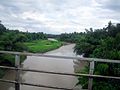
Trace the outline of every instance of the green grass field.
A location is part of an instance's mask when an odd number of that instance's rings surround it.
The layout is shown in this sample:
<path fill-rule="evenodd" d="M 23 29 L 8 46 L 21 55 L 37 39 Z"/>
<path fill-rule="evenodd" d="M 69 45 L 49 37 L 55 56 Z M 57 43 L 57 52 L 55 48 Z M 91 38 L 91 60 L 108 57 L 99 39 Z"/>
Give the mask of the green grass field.
<path fill-rule="evenodd" d="M 28 47 L 28 51 L 34 53 L 42 53 L 55 49 L 59 48 L 62 44 L 61 42 L 57 41 L 43 40 L 35 40 L 35 41 L 23 43 Z"/>

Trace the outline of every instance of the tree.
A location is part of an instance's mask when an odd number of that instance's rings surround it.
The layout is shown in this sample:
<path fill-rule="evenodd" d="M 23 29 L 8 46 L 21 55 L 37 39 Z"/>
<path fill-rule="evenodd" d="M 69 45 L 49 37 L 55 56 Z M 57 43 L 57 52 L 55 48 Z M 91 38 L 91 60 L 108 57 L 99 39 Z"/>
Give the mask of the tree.
<path fill-rule="evenodd" d="M 114 25 L 110 22 L 109 21 L 107 28 L 92 30 L 86 30 L 86 35 L 85 33 L 84 39 L 79 40 L 76 44 L 75 48 L 75 52 L 78 54 L 83 54 L 84 52 L 84 57 L 100 58 L 109 59 L 115 59 L 120 60 L 120 25 L 118 24 Z M 95 65 L 95 69 L 94 73 L 97 74 L 101 75 L 114 76 L 120 76 L 120 71 L 119 73 L 120 67 L 120 65 L 118 64 L 104 63 L 96 62 Z M 93 90 L 120 90 L 120 81 L 118 80 L 108 79 L 99 79 L 94 78 L 93 83 Z M 79 84 L 82 84 L 83 88 L 87 88 L 88 83 L 88 79 L 87 81 L 86 77 L 79 77 Z M 89 70 L 87 66 L 84 71 L 86 73 L 88 73 Z"/>

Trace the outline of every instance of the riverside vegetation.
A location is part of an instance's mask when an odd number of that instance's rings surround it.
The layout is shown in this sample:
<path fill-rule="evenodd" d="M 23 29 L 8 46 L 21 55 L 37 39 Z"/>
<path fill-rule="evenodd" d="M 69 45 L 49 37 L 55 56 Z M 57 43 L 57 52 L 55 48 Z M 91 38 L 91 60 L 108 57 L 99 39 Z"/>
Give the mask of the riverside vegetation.
<path fill-rule="evenodd" d="M 86 29 L 86 32 L 76 33 L 78 32 L 70 33 L 64 33 L 60 35 L 53 35 L 49 34 L 49 35 L 42 33 L 43 32 L 37 33 L 21 32 L 17 30 L 10 30 L 5 28 L 4 25 L 0 24 L 0 50 L 15 51 L 25 51 L 27 50 L 31 52 L 43 52 L 47 50 L 45 49 L 45 50 L 38 51 L 38 48 L 48 48 L 50 46 L 51 48 L 54 47 L 56 48 L 60 46 L 61 44 L 62 43 L 58 42 L 47 41 L 47 37 L 51 37 L 59 39 L 58 40 L 67 42 L 76 43 L 75 47 L 74 48 L 75 53 L 81 55 L 82 53 L 84 57 L 98 58 L 109 59 L 113 59 L 120 60 L 120 24 L 112 24 L 110 21 L 107 26 L 101 29 L 95 29 L 95 30 L 91 28 L 89 29 L 90 30 Z M 103 63 L 97 62 L 96 61 L 95 66 L 94 74 L 112 76 L 120 76 L 120 66 L 119 64 L 107 63 Z M 94 78 L 93 83 L 93 90 L 120 90 L 120 82 L 119 80 L 109 79 L 102 79 Z M 0 64 L 7 65 L 14 65 L 14 58 L 12 55 L 5 56 L 7 55 L 0 54 Z M 88 78 L 84 77 L 78 77 L 79 82 L 76 84 L 81 84 L 82 86 L 82 88 L 87 88 L 88 82 Z M 83 73 L 88 73 L 89 69 L 89 65 L 82 69 L 84 70 L 79 72 Z M 0 69 L 0 75 L 2 76 L 4 72 L 4 70 Z M 25 56 L 21 56 L 24 58 L 25 58 Z M 46 49 L 49 50 L 51 50 L 52 49 Z M 40 47 L 39 45 L 40 43 Z"/>
<path fill-rule="evenodd" d="M 11 51 L 17 51 L 24 52 L 22 51 L 32 52 L 36 53 L 37 52 L 41 53 L 46 52 L 50 50 L 51 50 L 55 49 L 61 46 L 63 44 L 59 41 L 51 41 L 47 40 L 47 35 L 41 32 L 35 33 L 25 32 L 21 32 L 18 30 L 11 30 L 7 29 L 0 21 L 0 50 Z M 0 65 L 14 66 L 15 64 L 15 57 L 14 55 L 6 54 L 0 54 Z M 4 69 L 0 69 L 0 78 L 4 76 L 6 70 Z M 21 58 L 21 62 L 23 62 L 26 58 L 26 56 L 20 56 Z"/>
<path fill-rule="evenodd" d="M 60 40 L 61 39 L 63 41 L 75 42 L 76 44 L 75 48 L 74 46 L 74 50 L 77 54 L 81 55 L 82 53 L 84 57 L 99 58 L 107 59 L 111 59 L 120 60 L 120 24 L 112 24 L 112 22 L 109 22 L 107 26 L 101 29 L 95 29 L 95 30 L 91 28 L 89 29 L 90 30 L 86 29 L 86 32 L 82 33 L 74 33 L 66 34 L 61 34 Z M 120 64 L 109 63 L 105 63 L 95 62 L 95 67 L 94 74 L 103 75 L 120 77 Z M 93 83 L 93 90 L 120 90 L 120 80 L 108 79 L 94 78 Z M 82 85 L 82 88 L 86 89 L 88 85 L 88 78 L 84 77 L 78 77 L 79 83 L 78 81 L 77 85 L 80 84 Z M 86 66 L 84 70 L 79 72 L 84 73 L 89 73 L 89 66 L 90 65 Z"/>
<path fill-rule="evenodd" d="M 23 43 L 28 47 L 28 51 L 30 52 L 37 53 L 43 53 L 54 49 L 58 48 L 63 44 L 59 41 L 55 41 L 47 40 L 34 40 L 36 41 L 27 42 Z"/>

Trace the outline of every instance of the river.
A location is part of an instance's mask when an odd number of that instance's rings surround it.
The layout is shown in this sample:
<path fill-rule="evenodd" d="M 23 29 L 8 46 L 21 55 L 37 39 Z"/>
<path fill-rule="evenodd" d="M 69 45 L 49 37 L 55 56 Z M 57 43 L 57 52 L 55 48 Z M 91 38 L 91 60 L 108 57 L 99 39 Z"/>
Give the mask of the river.
<path fill-rule="evenodd" d="M 27 56 L 27 58 L 23 63 L 23 67 L 25 68 L 41 70 L 49 71 L 64 72 L 70 73 L 74 73 L 74 67 L 75 65 L 73 61 L 74 60 L 53 58 L 43 57 L 31 56 Z M 36 73 L 30 72 L 23 72 L 21 75 L 23 83 L 24 82 L 28 82 L 38 84 L 54 86 L 66 88 L 72 88 L 76 86 L 74 85 L 78 82 L 76 77 L 70 76 L 53 75 L 51 74 Z M 66 45 L 61 47 L 58 49 L 51 51 L 50 51 L 44 54 L 52 55 L 56 55 L 69 56 L 76 56 L 74 52 L 73 53 L 73 48 L 75 44 L 69 44 L 71 45 Z M 0 83 L 0 90 L 14 90 L 14 84 Z M 52 89 L 44 88 L 40 88 L 36 87 L 28 86 L 21 85 L 21 90 L 54 90 Z M 15 78 L 14 71 L 8 71 L 6 75 L 3 77 L 11 80 L 13 80 Z M 75 89 L 73 90 L 80 90 L 77 88 Z"/>

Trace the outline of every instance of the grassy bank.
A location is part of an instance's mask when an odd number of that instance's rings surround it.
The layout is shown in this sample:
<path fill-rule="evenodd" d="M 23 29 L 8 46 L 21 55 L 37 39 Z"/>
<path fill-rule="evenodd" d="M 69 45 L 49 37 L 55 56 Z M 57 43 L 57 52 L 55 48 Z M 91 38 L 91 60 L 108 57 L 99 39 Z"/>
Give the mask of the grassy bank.
<path fill-rule="evenodd" d="M 59 48 L 62 44 L 62 42 L 58 41 L 43 40 L 34 40 L 36 41 L 27 42 L 23 43 L 27 46 L 29 52 L 36 53 L 42 53 L 52 50 Z M 6 54 L 2 54 L 1 53 L 0 58 L 2 61 L 0 63 L 1 65 L 10 66 L 14 66 L 15 64 L 15 59 L 14 55 Z M 0 69 L 0 78 L 1 78 L 5 75 L 6 69 Z M 26 56 L 21 56 L 20 59 L 21 57 L 21 62 L 23 62 L 25 60 Z"/>
<path fill-rule="evenodd" d="M 34 53 L 42 53 L 52 50 L 59 48 L 62 44 L 61 42 L 57 41 L 43 40 L 37 40 L 33 41 L 24 43 L 28 48 L 28 51 Z"/>

